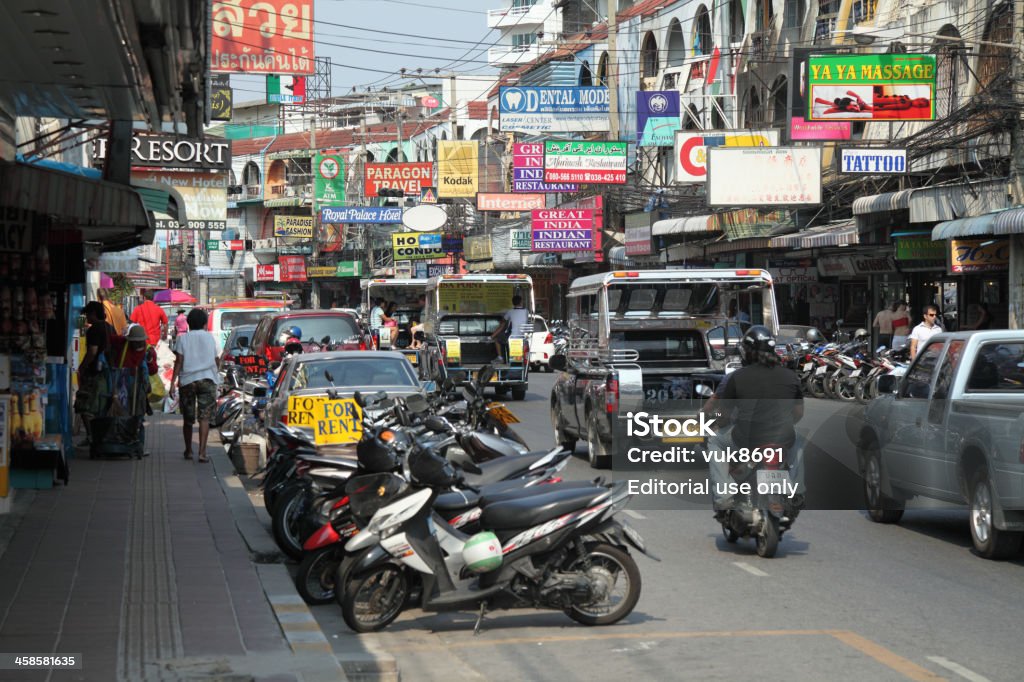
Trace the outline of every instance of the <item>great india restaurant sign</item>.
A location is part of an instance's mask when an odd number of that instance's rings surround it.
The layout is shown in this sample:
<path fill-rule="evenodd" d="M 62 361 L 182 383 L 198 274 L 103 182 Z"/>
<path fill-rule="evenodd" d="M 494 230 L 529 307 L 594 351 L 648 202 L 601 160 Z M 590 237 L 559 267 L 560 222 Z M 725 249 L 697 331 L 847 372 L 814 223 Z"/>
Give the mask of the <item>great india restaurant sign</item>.
<path fill-rule="evenodd" d="M 542 209 L 532 211 L 531 216 L 532 239 L 531 250 L 535 252 L 560 252 L 591 251 L 594 247 L 593 237 L 594 213 L 593 209 Z"/>

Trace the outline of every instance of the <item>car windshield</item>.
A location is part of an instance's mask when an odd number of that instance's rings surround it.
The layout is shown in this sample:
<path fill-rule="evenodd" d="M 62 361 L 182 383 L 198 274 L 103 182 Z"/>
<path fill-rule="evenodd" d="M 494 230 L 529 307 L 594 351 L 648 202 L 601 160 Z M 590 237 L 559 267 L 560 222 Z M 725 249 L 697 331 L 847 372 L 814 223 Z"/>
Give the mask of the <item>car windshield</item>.
<path fill-rule="evenodd" d="M 244 325 L 256 325 L 262 317 L 267 314 L 271 310 L 250 310 L 225 310 L 220 313 L 220 328 L 225 331 L 230 330 L 237 326 Z"/>
<path fill-rule="evenodd" d="M 479 317 L 465 318 L 445 317 L 438 324 L 437 332 L 441 335 L 452 335 L 467 336 L 489 334 L 495 333 L 502 322 L 502 317 Z"/>
<path fill-rule="evenodd" d="M 228 348 L 236 348 L 238 345 L 237 340 L 242 337 L 246 337 L 250 341 L 257 325 L 244 325 L 233 328 L 225 346 Z"/>
<path fill-rule="evenodd" d="M 611 349 L 630 349 L 638 351 L 638 362 L 653 361 L 681 361 L 706 359 L 706 354 L 700 331 L 695 330 L 632 330 L 626 331 L 612 332 L 609 339 Z"/>
<path fill-rule="evenodd" d="M 302 341 L 321 343 L 326 336 L 330 343 L 338 343 L 360 335 L 355 320 L 351 317 L 339 315 L 329 316 L 311 316 L 284 318 L 277 320 L 271 342 L 276 344 L 282 331 L 297 326 L 302 332 Z"/>
<path fill-rule="evenodd" d="M 336 388 L 343 390 L 364 390 L 380 387 L 415 387 L 419 385 L 411 365 L 403 358 L 398 358 L 374 356 L 362 358 L 338 358 L 300 362 L 292 373 L 288 390 Z M 333 383 L 326 378 L 328 372 L 333 379 Z"/>

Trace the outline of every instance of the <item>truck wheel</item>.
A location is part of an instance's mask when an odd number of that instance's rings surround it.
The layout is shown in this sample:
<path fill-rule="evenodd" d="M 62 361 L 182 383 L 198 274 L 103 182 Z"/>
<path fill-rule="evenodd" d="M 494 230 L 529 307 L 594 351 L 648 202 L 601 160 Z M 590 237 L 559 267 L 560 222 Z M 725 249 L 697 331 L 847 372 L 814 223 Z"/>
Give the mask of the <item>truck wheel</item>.
<path fill-rule="evenodd" d="M 558 403 L 553 400 L 550 409 L 551 421 L 555 436 L 555 444 L 571 452 L 575 451 L 577 440 L 567 435 L 562 428 Z"/>
<path fill-rule="evenodd" d="M 592 468 L 601 469 L 610 468 L 611 464 L 611 456 L 608 452 L 605 444 L 600 437 L 596 418 L 592 417 L 588 420 L 587 440 L 589 463 Z"/>
<path fill-rule="evenodd" d="M 527 391 L 527 387 L 521 387 L 517 386 L 511 388 L 511 393 L 513 400 L 520 401 L 524 400 L 526 396 Z"/>
<path fill-rule="evenodd" d="M 992 490 L 986 468 L 979 468 L 972 479 L 970 491 L 970 527 L 972 539 L 975 549 L 982 557 L 990 559 L 1004 559 L 1016 555 L 1021 549 L 1021 533 L 998 530 L 994 525 L 993 500 Z"/>
<path fill-rule="evenodd" d="M 871 519 L 877 523 L 892 524 L 900 521 L 904 513 L 902 503 L 885 496 L 882 492 L 882 467 L 878 450 L 870 449 L 865 453 L 864 464 L 864 491 L 866 508 Z"/>

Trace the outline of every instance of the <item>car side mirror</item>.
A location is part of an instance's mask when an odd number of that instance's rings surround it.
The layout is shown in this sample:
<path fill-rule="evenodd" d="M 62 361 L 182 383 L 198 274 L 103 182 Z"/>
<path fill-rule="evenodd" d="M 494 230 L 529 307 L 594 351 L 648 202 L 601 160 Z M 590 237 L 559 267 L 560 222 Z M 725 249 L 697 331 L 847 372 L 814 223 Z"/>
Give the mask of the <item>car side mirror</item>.
<path fill-rule="evenodd" d="M 557 354 L 549 357 L 549 366 L 552 370 L 559 371 L 566 371 L 567 365 L 567 359 L 565 355 L 561 354 Z"/>
<path fill-rule="evenodd" d="M 885 374 L 877 377 L 876 382 L 877 391 L 879 395 L 886 394 L 894 394 L 897 392 L 899 383 L 899 377 L 895 375 Z"/>

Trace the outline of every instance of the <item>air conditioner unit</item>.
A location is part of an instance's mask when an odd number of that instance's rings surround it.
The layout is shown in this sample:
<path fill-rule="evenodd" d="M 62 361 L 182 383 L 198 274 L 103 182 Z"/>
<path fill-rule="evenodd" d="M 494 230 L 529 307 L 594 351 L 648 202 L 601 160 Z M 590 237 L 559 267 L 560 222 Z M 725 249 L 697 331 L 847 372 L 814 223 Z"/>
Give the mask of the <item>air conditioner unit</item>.
<path fill-rule="evenodd" d="M 296 190 L 293 186 L 289 186 L 285 188 L 284 193 L 286 197 L 295 197 L 296 195 Z"/>

